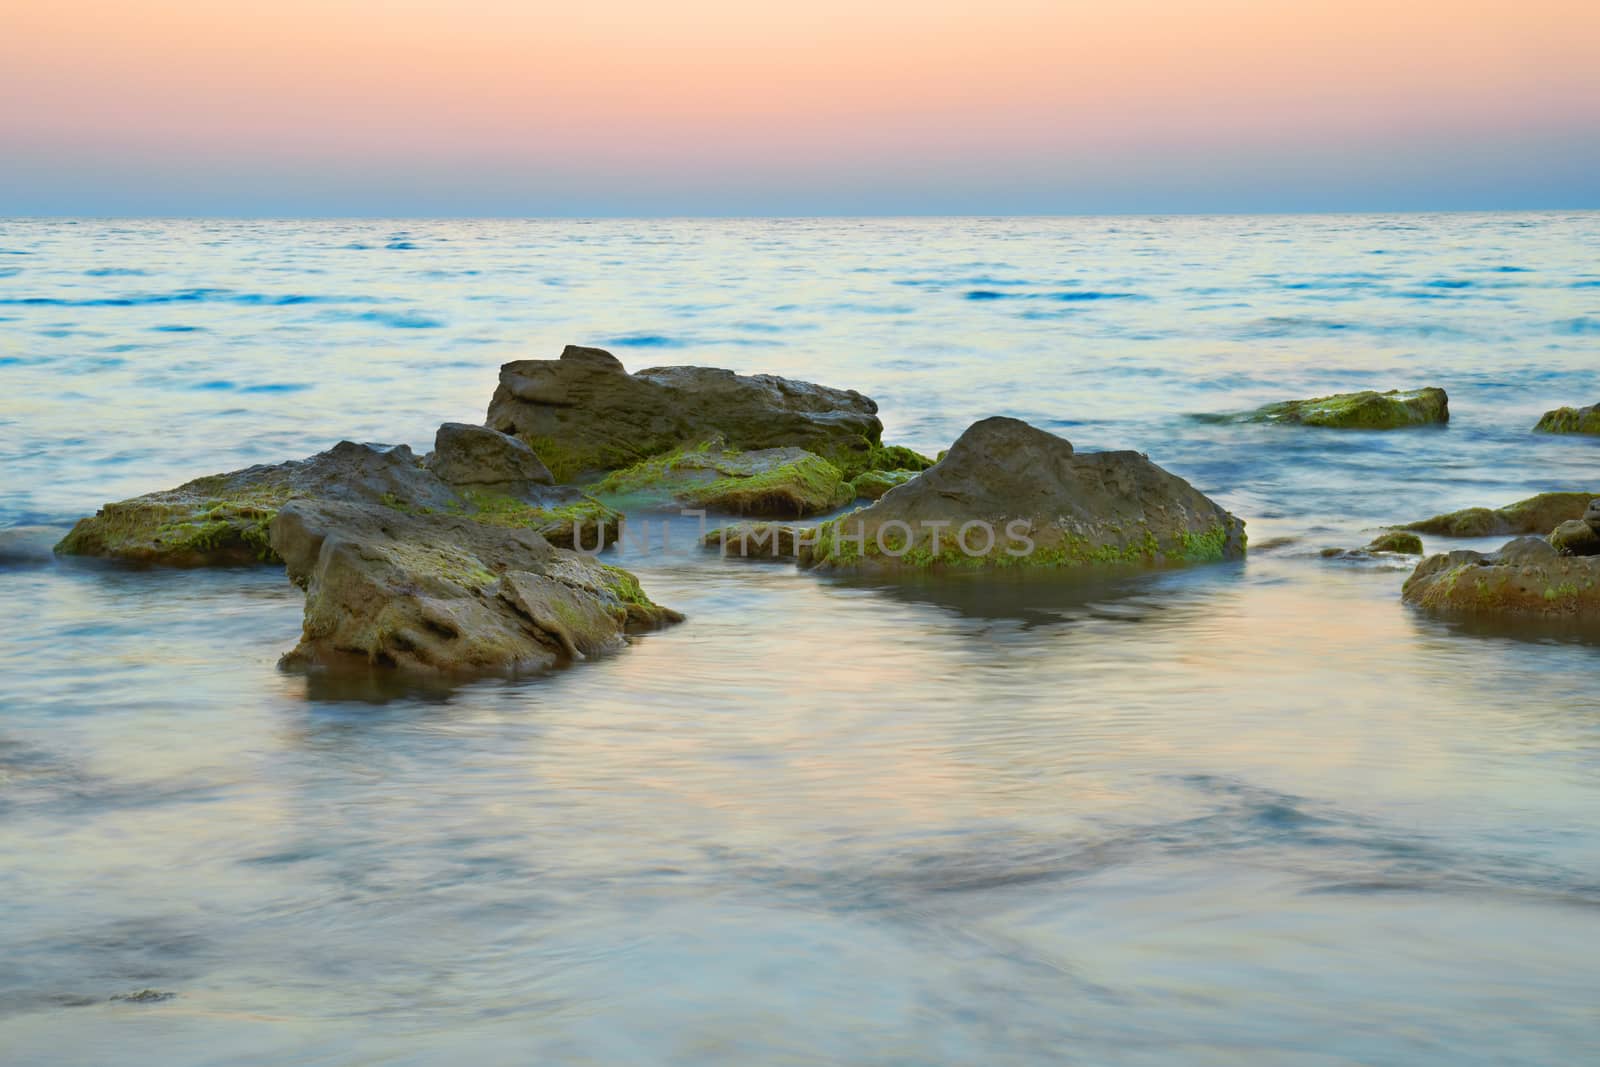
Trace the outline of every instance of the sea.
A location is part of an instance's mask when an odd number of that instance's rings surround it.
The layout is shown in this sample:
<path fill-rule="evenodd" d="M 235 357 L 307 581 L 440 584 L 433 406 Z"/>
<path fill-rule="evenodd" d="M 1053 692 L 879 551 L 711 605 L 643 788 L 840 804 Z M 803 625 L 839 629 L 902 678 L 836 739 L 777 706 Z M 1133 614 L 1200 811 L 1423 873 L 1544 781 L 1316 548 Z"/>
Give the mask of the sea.
<path fill-rule="evenodd" d="M 1247 520 L 1246 561 L 1073 580 L 863 583 L 717 556 L 687 538 L 607 552 L 688 621 L 608 657 L 542 676 L 424 688 L 344 683 L 278 669 L 299 634 L 303 598 L 276 567 L 183 571 L 10 559 L 0 580 L 0 1064 L 10 1065 L 857 1064 L 1573 1064 L 1600 1057 L 1600 637 L 1579 628 L 1471 625 L 1421 616 L 1399 599 L 1413 560 L 1322 558 L 1321 549 L 1361 547 L 1386 525 L 1553 490 L 1600 491 L 1600 439 L 1531 434 L 1542 411 L 1600 402 L 1600 212 L 1317 216 L 666 220 L 0 220 L 0 528 L 66 525 L 100 505 L 211 473 L 309 455 L 344 439 L 428 447 L 439 422 L 482 422 L 501 363 L 600 345 L 633 369 L 695 363 L 857 389 L 878 401 L 886 439 L 933 455 L 986 415 L 1021 417 L 1088 450 L 1138 449 Z M 1445 387 L 1449 425 L 1383 433 L 1210 422 L 1202 416 L 1345 390 Z M 1499 543 L 1425 538 L 1429 552 Z"/>

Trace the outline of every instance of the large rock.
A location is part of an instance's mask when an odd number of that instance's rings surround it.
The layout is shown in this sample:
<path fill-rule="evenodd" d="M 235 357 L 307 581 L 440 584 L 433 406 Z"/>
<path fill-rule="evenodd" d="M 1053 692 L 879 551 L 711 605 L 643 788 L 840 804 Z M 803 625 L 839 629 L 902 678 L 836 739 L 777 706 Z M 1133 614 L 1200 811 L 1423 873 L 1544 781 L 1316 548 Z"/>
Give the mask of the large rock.
<path fill-rule="evenodd" d="M 841 507 L 855 498 L 855 493 L 834 464 L 802 449 L 792 447 L 743 451 L 728 449 L 719 441 L 658 456 L 613 473 L 591 487 L 599 498 L 628 506 L 658 507 L 668 503 L 742 515 L 797 518 L 819 514 Z"/>
<path fill-rule="evenodd" d="M 1372 390 L 1271 404 L 1240 416 L 1230 417 L 1234 421 L 1275 423 L 1345 429 L 1383 430 L 1448 422 L 1448 396 L 1443 389 L 1430 387 L 1411 391 L 1393 390 L 1381 393 Z"/>
<path fill-rule="evenodd" d="M 584 473 L 616 469 L 720 435 L 730 447 L 749 450 L 791 446 L 807 450 L 836 464 L 847 477 L 873 467 L 906 464 L 884 461 L 876 403 L 859 393 L 766 375 L 743 376 L 727 370 L 689 366 L 654 368 L 629 374 L 617 359 L 603 350 L 568 346 L 559 359 L 505 363 L 485 421 L 493 429 L 517 436 L 530 445 L 561 482 Z"/>
<path fill-rule="evenodd" d="M 1562 434 L 1589 434 L 1600 435 L 1600 403 L 1580 408 L 1564 407 L 1545 413 L 1534 427 L 1535 432 Z"/>
<path fill-rule="evenodd" d="M 1574 619 L 1585 622 L 1600 622 L 1600 556 L 1580 557 L 1564 556 L 1543 537 L 1527 536 L 1511 541 L 1492 554 L 1463 550 L 1433 556 L 1421 562 L 1403 586 L 1402 599 L 1431 612 L 1455 616 Z"/>
<path fill-rule="evenodd" d="M 1512 536 L 1531 534 L 1544 534 L 1565 521 L 1582 518 L 1589 503 L 1598 494 L 1591 492 L 1548 492 L 1496 509 L 1478 507 L 1434 516 L 1399 528 L 1416 532 L 1442 536 L 1463 537 Z"/>
<path fill-rule="evenodd" d="M 269 540 L 269 525 L 281 506 L 293 498 L 365 503 L 416 514 L 460 514 L 494 526 L 533 528 L 557 543 L 573 544 L 575 535 L 587 549 L 616 540 L 619 514 L 571 487 L 516 483 L 517 495 L 496 491 L 492 483 L 480 488 L 450 485 L 405 447 L 344 442 L 306 459 L 253 467 L 197 479 L 176 488 L 103 506 L 96 515 L 80 520 L 55 548 L 59 554 L 102 557 L 137 563 L 185 567 L 230 565 L 280 561 Z"/>
<path fill-rule="evenodd" d="M 513 674 L 538 671 L 619 649 L 630 634 L 680 620 L 681 616 L 648 600 L 632 575 L 577 552 L 555 548 L 533 530 L 492 526 L 448 514 L 414 514 L 374 505 L 300 498 L 284 505 L 270 524 L 271 547 L 285 561 L 290 578 L 307 592 L 301 643 L 284 658 L 285 665 L 330 668 L 366 666 L 442 675 Z"/>
<path fill-rule="evenodd" d="M 1016 567 L 1060 568 L 1118 564 L 1147 565 L 1238 558 L 1245 553 L 1244 523 L 1179 478 L 1135 452 L 1075 453 L 1070 442 L 1012 418 L 996 417 L 972 424 L 937 464 L 869 506 L 821 525 L 814 544 L 800 547 L 800 559 L 827 570 L 887 570 Z"/>

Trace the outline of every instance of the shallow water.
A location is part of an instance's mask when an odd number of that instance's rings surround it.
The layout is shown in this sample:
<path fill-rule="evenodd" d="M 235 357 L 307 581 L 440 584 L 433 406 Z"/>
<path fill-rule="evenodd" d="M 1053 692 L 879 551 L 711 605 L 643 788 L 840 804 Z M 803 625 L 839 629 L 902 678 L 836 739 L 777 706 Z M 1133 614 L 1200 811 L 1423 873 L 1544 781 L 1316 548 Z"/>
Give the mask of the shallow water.
<path fill-rule="evenodd" d="M 1256 551 L 1248 562 L 1090 582 L 872 587 L 691 553 L 682 523 L 672 551 L 620 556 L 656 598 L 691 617 L 613 658 L 542 678 L 398 695 L 278 673 L 274 661 L 297 637 L 301 597 L 271 568 L 189 574 L 64 565 L 0 569 L 0 872 L 0 1062 L 89 1064 L 472 1063 L 1569 1063 L 1600 1056 L 1600 641 L 1585 633 L 1464 628 L 1416 616 L 1397 601 L 1406 567 L 1321 561 L 1319 547 L 1363 545 L 1379 524 L 1556 489 L 1600 489 L 1600 441 L 1529 436 L 1542 410 L 1600 399 L 1600 214 L 1292 218 L 671 222 L 0 222 L 0 525 L 65 522 L 101 503 L 219 470 L 311 453 L 345 437 L 427 444 L 438 421 L 481 419 L 500 363 L 581 342 L 610 346 L 631 368 L 692 361 L 858 388 L 879 400 L 889 439 L 935 452 L 976 416 L 1015 414 L 1093 448 L 1138 447 L 1247 519 Z M 1208 424 L 1189 416 L 1337 389 L 1429 385 L 1450 390 L 1450 427 L 1381 435 Z M 145 988 L 178 994 L 158 1003 L 109 1000 Z"/>

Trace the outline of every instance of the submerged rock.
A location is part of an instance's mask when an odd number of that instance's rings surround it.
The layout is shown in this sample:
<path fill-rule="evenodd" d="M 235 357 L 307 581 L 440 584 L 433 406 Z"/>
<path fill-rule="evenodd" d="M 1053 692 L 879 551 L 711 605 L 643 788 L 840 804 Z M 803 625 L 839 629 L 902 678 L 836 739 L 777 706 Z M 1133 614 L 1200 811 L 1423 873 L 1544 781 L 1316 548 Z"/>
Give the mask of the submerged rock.
<path fill-rule="evenodd" d="M 47 564 L 53 560 L 53 546 L 62 538 L 64 531 L 60 526 L 28 525 L 0 529 L 0 567 L 10 567 Z"/>
<path fill-rule="evenodd" d="M 708 532 L 703 539 L 704 548 L 717 550 L 724 555 L 742 558 L 773 560 L 793 560 L 798 558 L 802 540 L 809 536 L 814 542 L 815 529 L 768 522 L 747 522 L 734 524 Z"/>
<path fill-rule="evenodd" d="M 591 488 L 603 498 L 658 505 L 671 501 L 685 506 L 749 515 L 799 518 L 837 509 L 855 497 L 836 465 L 799 448 L 773 448 L 746 452 L 730 449 L 719 441 L 658 456 L 607 476 Z"/>
<path fill-rule="evenodd" d="M 1525 536 L 1509 542 L 1492 554 L 1461 550 L 1433 556 L 1421 562 L 1403 586 L 1402 597 L 1406 602 L 1439 614 L 1518 618 L 1563 618 L 1600 623 L 1600 556 L 1580 557 L 1563 556 L 1544 537 Z"/>
<path fill-rule="evenodd" d="M 1545 413 L 1534 427 L 1535 432 L 1559 434 L 1589 434 L 1600 435 L 1600 403 L 1580 408 L 1564 407 Z"/>
<path fill-rule="evenodd" d="M 871 505 L 819 526 L 815 546 L 800 546 L 800 560 L 827 570 L 876 570 L 1017 567 L 1075 567 L 1114 564 L 1146 565 L 1240 558 L 1245 552 L 1244 524 L 1184 481 L 1135 452 L 1075 453 L 1070 442 L 1015 419 L 996 417 L 969 426 L 940 462 Z"/>
<path fill-rule="evenodd" d="M 1288 424 L 1332 428 L 1380 430 L 1448 422 L 1448 397 L 1443 389 L 1430 387 L 1411 391 L 1392 390 L 1387 392 L 1365 391 L 1271 404 L 1240 416 L 1232 417 L 1236 421 Z"/>
<path fill-rule="evenodd" d="M 1439 515 L 1398 528 L 1433 535 L 1459 537 L 1505 536 L 1546 533 L 1561 523 L 1571 519 L 1582 518 L 1589 503 L 1597 494 L 1590 492 L 1551 492 L 1540 494 L 1497 509 L 1477 507 Z"/>
<path fill-rule="evenodd" d="M 681 615 L 648 600 L 633 575 L 577 552 L 556 548 L 533 530 L 492 526 L 448 514 L 418 514 L 344 501 L 301 499 L 286 503 L 271 522 L 271 545 L 307 595 L 302 640 L 284 659 L 285 666 L 332 668 L 354 666 L 394 668 L 427 675 L 515 674 L 542 670 L 622 648 L 628 635 L 681 620 Z"/>
<path fill-rule="evenodd" d="M 731 448 L 750 450 L 784 447 L 801 448 L 830 461 L 849 477 L 869 468 L 908 465 L 884 451 L 876 403 L 859 393 L 766 375 L 740 375 L 728 370 L 690 366 L 651 368 L 630 375 L 615 357 L 601 349 L 568 346 L 559 359 L 518 361 L 505 364 L 487 414 L 486 425 L 527 442 L 561 482 L 584 473 L 613 470 L 720 435 Z"/>
<path fill-rule="evenodd" d="M 1321 556 L 1325 558 L 1350 559 L 1364 559 L 1383 554 L 1412 555 L 1420 556 L 1425 552 L 1420 537 L 1413 533 L 1398 531 L 1389 531 L 1379 536 L 1363 548 L 1351 550 L 1332 548 L 1322 550 Z"/>

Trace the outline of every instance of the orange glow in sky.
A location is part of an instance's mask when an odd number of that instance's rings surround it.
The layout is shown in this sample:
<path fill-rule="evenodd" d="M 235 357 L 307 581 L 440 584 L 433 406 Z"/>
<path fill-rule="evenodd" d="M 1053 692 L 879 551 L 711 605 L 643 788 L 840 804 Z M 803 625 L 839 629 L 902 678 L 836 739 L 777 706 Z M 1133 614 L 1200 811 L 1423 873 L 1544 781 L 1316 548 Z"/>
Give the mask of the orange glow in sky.
<path fill-rule="evenodd" d="M 587 2 L 292 0 L 262 6 L 174 0 L 0 2 L 0 210 L 129 208 L 338 213 L 400 209 L 470 213 L 838 211 L 1228 210 L 1372 206 L 1347 200 L 1389 194 L 1397 207 L 1453 206 L 1476 195 L 1487 207 L 1600 205 L 1600 4 L 1575 0 L 1476 2 L 1081 0 L 814 0 L 801 6 L 715 0 Z"/>

